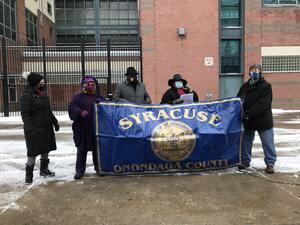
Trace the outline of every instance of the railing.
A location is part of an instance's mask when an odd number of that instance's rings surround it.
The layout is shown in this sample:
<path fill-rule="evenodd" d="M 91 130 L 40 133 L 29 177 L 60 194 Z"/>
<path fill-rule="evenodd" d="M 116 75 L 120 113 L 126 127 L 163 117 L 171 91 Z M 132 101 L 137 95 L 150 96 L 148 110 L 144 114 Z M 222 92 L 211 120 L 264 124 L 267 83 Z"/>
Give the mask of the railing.
<path fill-rule="evenodd" d="M 62 113 L 66 111 L 69 103 L 74 95 L 81 90 L 80 80 L 87 75 L 92 75 L 96 77 L 100 85 L 100 92 L 102 96 L 110 98 L 114 91 L 118 83 L 120 83 L 125 79 L 124 75 L 128 66 L 134 66 L 140 75 L 140 80 L 143 81 L 142 60 L 142 43 L 141 39 L 132 39 L 125 41 L 112 40 L 108 39 L 99 43 L 86 42 L 83 38 L 80 44 L 59 45 L 43 42 L 34 46 L 28 46 L 26 41 L 23 42 L 13 43 L 2 37 L 2 46 L 0 50 L 0 116 L 19 115 L 19 100 L 27 81 L 22 76 L 23 71 L 37 72 L 44 76 L 47 87 L 47 93 L 50 99 L 53 112 Z"/>

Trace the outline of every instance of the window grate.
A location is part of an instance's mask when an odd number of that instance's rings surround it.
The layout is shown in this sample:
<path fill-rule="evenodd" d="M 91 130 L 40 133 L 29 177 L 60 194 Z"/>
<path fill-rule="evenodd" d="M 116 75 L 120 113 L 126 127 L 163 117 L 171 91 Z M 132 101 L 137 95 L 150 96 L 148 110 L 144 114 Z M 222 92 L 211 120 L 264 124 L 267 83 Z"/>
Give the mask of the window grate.
<path fill-rule="evenodd" d="M 263 71 L 266 72 L 300 72 L 300 56 L 264 56 L 266 57 L 262 57 L 262 63 Z"/>

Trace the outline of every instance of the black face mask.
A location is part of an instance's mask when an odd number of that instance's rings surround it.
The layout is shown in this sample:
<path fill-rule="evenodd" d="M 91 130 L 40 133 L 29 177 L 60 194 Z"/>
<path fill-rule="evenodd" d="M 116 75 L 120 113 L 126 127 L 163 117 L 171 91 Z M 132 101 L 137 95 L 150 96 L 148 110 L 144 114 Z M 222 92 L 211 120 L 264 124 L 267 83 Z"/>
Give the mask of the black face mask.
<path fill-rule="evenodd" d="M 45 86 L 41 86 L 37 88 L 39 91 L 43 91 L 45 88 Z"/>

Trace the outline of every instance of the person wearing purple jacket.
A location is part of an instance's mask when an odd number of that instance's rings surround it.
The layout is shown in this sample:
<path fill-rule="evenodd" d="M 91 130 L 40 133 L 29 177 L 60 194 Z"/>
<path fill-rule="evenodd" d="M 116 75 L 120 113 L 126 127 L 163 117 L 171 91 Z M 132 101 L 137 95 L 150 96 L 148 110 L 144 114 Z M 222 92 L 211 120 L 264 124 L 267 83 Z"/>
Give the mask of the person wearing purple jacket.
<path fill-rule="evenodd" d="M 96 149 L 96 140 L 94 122 L 94 104 L 105 99 L 99 95 L 99 85 L 97 80 L 92 76 L 86 76 L 81 80 L 82 88 L 82 92 L 74 96 L 72 101 L 69 105 L 68 111 L 70 119 L 73 121 L 72 127 L 73 133 L 73 138 L 75 145 L 77 148 L 76 173 L 73 179 L 81 179 L 84 175 L 86 168 L 86 160 L 88 151 L 92 151 L 92 153 L 94 168 L 97 174 L 99 173 L 98 163 Z"/>

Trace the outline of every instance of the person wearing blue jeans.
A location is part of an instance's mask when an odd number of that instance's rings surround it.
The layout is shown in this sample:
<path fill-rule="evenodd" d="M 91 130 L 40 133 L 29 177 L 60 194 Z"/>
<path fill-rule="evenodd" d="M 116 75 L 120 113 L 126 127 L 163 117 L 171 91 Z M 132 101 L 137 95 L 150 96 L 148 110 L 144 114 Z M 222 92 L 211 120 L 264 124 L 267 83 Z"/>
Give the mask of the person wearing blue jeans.
<path fill-rule="evenodd" d="M 242 99 L 243 105 L 243 114 L 242 119 L 245 129 L 243 134 L 242 147 L 242 162 L 238 169 L 244 169 L 250 166 L 251 158 L 251 154 L 255 133 L 257 131 L 260 137 L 265 157 L 264 158 L 267 173 L 274 173 L 274 165 L 276 161 L 276 154 L 274 140 L 272 106 L 272 89 L 271 85 L 265 80 L 262 74 L 261 66 L 258 64 L 252 64 L 249 69 L 249 73 L 250 79 L 242 85 L 239 91 L 238 96 Z"/>
<path fill-rule="evenodd" d="M 274 166 L 276 159 L 276 155 L 274 143 L 274 137 L 273 128 L 270 129 L 262 131 L 258 131 L 262 145 L 265 157 L 264 156 L 264 161 L 266 165 L 270 165 Z M 249 167 L 250 166 L 251 156 L 252 145 L 254 140 L 255 132 L 254 130 L 245 130 L 243 136 L 243 148 L 242 153 L 243 151 L 242 158 L 242 162 L 245 167 Z"/>

